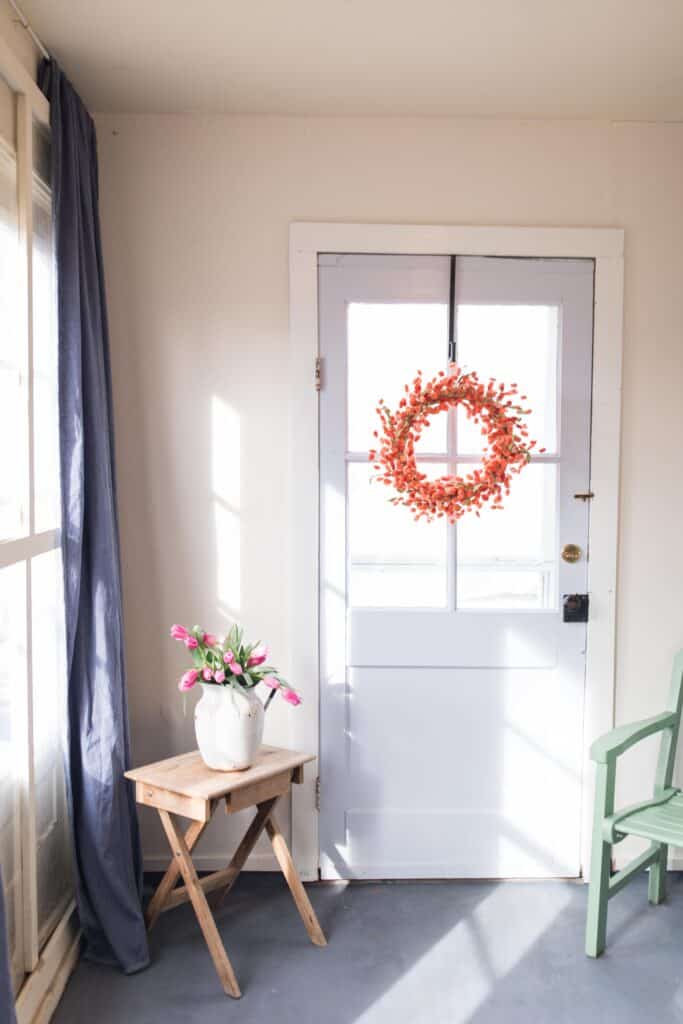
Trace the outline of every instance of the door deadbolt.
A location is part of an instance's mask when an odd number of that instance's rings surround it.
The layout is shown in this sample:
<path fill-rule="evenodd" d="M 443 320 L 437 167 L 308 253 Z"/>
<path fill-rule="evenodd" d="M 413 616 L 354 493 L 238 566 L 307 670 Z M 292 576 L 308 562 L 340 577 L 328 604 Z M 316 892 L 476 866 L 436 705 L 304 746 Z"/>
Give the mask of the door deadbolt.
<path fill-rule="evenodd" d="M 563 622 L 568 623 L 584 623 L 588 621 L 589 602 L 589 598 L 588 594 L 571 594 L 569 595 L 563 595 Z"/>
<path fill-rule="evenodd" d="M 561 556 L 564 561 L 568 563 L 575 563 L 580 559 L 582 552 L 580 546 L 570 543 L 563 546 Z"/>

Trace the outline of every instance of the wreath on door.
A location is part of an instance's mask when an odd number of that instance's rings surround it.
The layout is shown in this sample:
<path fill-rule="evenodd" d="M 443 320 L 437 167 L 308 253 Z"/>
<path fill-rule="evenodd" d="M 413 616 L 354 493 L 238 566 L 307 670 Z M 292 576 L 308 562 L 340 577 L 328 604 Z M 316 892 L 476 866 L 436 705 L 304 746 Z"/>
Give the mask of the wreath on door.
<path fill-rule="evenodd" d="M 524 418 L 531 412 L 520 404 L 526 400 L 526 395 L 519 395 L 516 383 L 508 386 L 491 378 L 485 383 L 480 381 L 476 372 L 465 373 L 453 362 L 448 369 L 425 383 L 420 370 L 411 385 L 405 384 L 405 395 L 392 412 L 380 398 L 377 409 L 383 427 L 374 433 L 379 445 L 368 454 L 379 473 L 377 480 L 396 489 L 397 494 L 389 499 L 393 504 L 407 506 L 413 513 L 416 521 L 446 517 L 451 524 L 473 509 L 478 517 L 483 506 L 502 510 L 504 496 L 509 494 L 512 476 L 520 472 L 529 462 L 536 442 L 529 439 Z M 461 405 L 470 419 L 480 426 L 485 442 L 480 466 L 463 475 L 444 475 L 432 480 L 417 468 L 415 447 L 432 416 Z"/>

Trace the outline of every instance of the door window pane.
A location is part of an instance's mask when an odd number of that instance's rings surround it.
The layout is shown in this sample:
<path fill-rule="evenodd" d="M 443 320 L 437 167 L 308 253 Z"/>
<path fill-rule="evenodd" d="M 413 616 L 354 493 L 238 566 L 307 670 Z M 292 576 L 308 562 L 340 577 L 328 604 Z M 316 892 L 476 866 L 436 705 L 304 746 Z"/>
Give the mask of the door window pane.
<path fill-rule="evenodd" d="M 532 439 L 536 439 L 538 448 L 546 448 L 549 452 L 557 450 L 559 309 L 555 306 L 539 305 L 463 305 L 457 308 L 457 340 L 458 362 L 466 371 L 475 371 L 484 382 L 491 377 L 506 384 L 518 383 L 520 395 L 528 396 L 523 405 L 533 411 L 524 419 Z M 479 454 L 482 450 L 481 427 L 468 418 L 462 407 L 457 414 L 458 451 L 462 454 Z"/>
<path fill-rule="evenodd" d="M 390 504 L 389 497 L 394 493 L 392 489 L 372 479 L 377 472 L 367 464 L 351 463 L 348 467 L 348 593 L 349 605 L 373 607 L 445 607 L 447 599 L 447 531 L 444 519 L 429 523 L 414 521 L 414 516 L 407 508 Z M 421 469 L 432 478 L 446 473 L 446 465 L 422 463 Z"/>
<path fill-rule="evenodd" d="M 40 945 L 48 938 L 71 894 L 70 848 L 64 774 L 64 749 L 66 688 L 61 551 L 56 549 L 33 558 L 31 564 L 32 598 L 32 659 L 37 858 L 38 922 Z"/>
<path fill-rule="evenodd" d="M 0 145 L 0 439 L 0 541 L 25 535 L 28 531 L 28 360 L 25 318 L 22 309 L 23 295 L 18 223 L 16 162 L 13 156 Z"/>
<path fill-rule="evenodd" d="M 513 480 L 510 495 L 506 497 L 503 511 L 484 508 L 479 519 L 471 513 L 459 521 L 457 528 L 457 604 L 460 609 L 549 609 L 557 607 L 557 564 L 556 511 L 557 465 L 536 463 L 527 466 Z M 469 468 L 460 464 L 459 472 Z"/>
<path fill-rule="evenodd" d="M 447 329 L 447 305 L 433 303 L 351 303 L 348 308 L 347 397 L 348 449 L 353 452 L 366 452 L 378 444 L 372 434 L 381 424 L 376 409 L 380 396 L 392 410 L 405 394 L 404 385 L 413 381 L 419 368 L 427 380 L 445 368 Z M 442 453 L 446 451 L 447 415 L 441 414 L 432 418 L 429 428 L 425 429 L 416 450 L 422 452 Z"/>

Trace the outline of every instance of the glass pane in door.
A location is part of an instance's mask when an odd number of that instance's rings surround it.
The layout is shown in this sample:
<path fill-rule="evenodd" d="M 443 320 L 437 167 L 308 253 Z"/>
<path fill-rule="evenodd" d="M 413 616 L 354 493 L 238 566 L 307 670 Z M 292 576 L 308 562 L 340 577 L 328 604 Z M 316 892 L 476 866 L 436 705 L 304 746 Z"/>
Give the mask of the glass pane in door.
<path fill-rule="evenodd" d="M 463 609 L 552 609 L 557 607 L 557 468 L 555 464 L 531 463 L 514 478 L 510 495 L 506 497 L 504 510 L 483 509 L 480 518 L 468 514 L 460 520 L 457 527 L 457 607 Z M 472 468 L 468 464 L 459 464 L 460 473 Z"/>
<path fill-rule="evenodd" d="M 492 377 L 505 384 L 518 383 L 520 394 L 528 396 L 524 404 L 532 412 L 525 420 L 531 438 L 537 440 L 537 447 L 552 452 L 557 450 L 559 335 L 559 307 L 544 305 L 487 305 L 463 304 L 458 307 L 457 318 L 458 363 L 467 371 L 476 371 L 483 382 Z M 480 426 L 473 423 L 461 407 L 457 415 L 458 451 L 462 454 L 477 454 L 482 451 L 483 439 Z"/>
<path fill-rule="evenodd" d="M 438 303 L 350 303 L 348 310 L 347 353 L 347 449 L 352 452 L 366 452 L 378 444 L 372 433 L 381 425 L 376 409 L 379 397 L 393 410 L 405 394 L 404 387 L 414 379 L 418 370 L 428 379 L 445 368 L 448 306 Z M 441 415 L 434 417 L 416 447 L 419 452 L 446 453 L 447 416 Z"/>
<path fill-rule="evenodd" d="M 348 467 L 348 603 L 355 607 L 445 607 L 447 600 L 447 529 L 444 519 L 432 523 L 416 522 L 408 509 L 390 504 L 391 489 L 373 479 L 377 474 L 370 464 L 352 463 Z M 446 472 L 445 464 L 423 464 L 419 467 L 430 476 L 440 476 Z"/>

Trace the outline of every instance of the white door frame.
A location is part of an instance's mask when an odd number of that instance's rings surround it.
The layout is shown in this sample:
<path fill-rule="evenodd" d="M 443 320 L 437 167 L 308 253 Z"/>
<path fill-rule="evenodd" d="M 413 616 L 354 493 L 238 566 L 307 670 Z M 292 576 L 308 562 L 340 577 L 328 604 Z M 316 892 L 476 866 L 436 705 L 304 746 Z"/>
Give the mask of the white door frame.
<path fill-rule="evenodd" d="M 295 223 L 290 226 L 290 494 L 293 524 L 289 534 L 289 599 L 290 677 L 302 694 L 304 703 L 291 718 L 291 741 L 294 747 L 319 755 L 319 404 L 314 372 L 318 355 L 318 253 L 380 253 L 565 258 L 589 258 L 595 260 L 595 289 L 591 455 L 591 509 L 589 533 L 589 581 L 590 603 L 587 645 L 581 852 L 584 879 L 589 866 L 593 794 L 593 777 L 588 754 L 591 740 L 614 725 L 616 599 L 619 495 L 624 233 L 622 229 L 438 226 L 326 223 Z M 318 879 L 319 851 L 315 767 L 303 786 L 294 787 L 292 801 L 292 848 L 299 871 L 306 880 Z"/>

